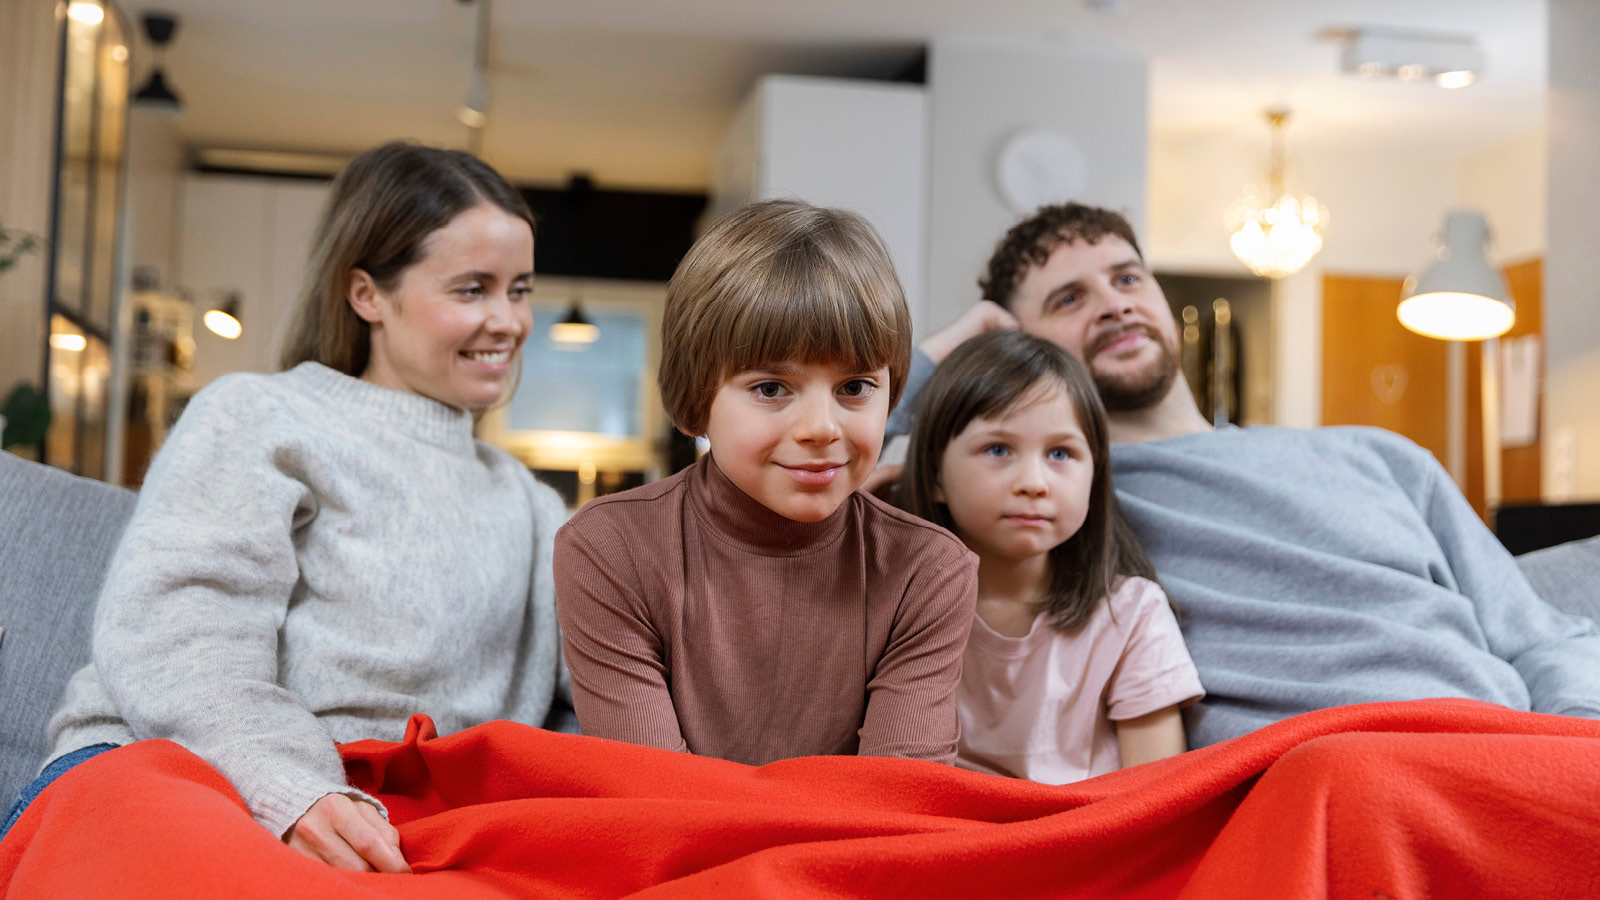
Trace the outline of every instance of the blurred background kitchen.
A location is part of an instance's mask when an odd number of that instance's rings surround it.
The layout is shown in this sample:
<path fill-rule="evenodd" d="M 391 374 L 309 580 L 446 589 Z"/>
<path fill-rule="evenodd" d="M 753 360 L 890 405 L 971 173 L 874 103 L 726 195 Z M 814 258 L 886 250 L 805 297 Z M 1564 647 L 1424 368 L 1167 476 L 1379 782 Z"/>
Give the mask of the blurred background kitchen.
<path fill-rule="evenodd" d="M 881 0 L 877 3 L 680 0 L 395 0 L 352 2 L 214 0 L 0 0 L 0 397 L 6 449 L 87 476 L 134 486 L 189 395 L 226 371 L 270 371 L 328 180 L 353 153 L 393 137 L 476 151 L 520 186 L 538 216 L 536 322 L 516 400 L 483 421 L 482 436 L 510 448 L 573 503 L 666 475 L 693 458 L 693 442 L 671 433 L 653 389 L 663 283 L 707 221 L 747 200 L 783 195 L 860 210 L 884 233 L 906 288 L 919 340 L 973 303 L 979 269 L 1006 226 L 1039 203 L 1075 199 L 1126 213 L 1181 322 L 1183 365 L 1207 415 L 1220 424 L 1375 424 L 1402 432 L 1435 452 L 1486 517 L 1500 509 L 1595 517 L 1600 488 L 1600 256 L 1600 5 L 1587 0 L 1213 0 Z M 1450 212 L 1489 228 L 1483 255 L 1500 275 L 1515 324 L 1489 341 L 1442 340 L 1408 330 L 1395 316 L 1407 279 L 1435 261 Z"/>

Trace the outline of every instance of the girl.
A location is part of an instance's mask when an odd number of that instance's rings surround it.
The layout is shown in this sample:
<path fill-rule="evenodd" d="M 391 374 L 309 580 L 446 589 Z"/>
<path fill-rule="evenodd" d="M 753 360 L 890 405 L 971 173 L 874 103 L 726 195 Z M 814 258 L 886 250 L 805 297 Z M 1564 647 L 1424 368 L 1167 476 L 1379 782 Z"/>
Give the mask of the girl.
<path fill-rule="evenodd" d="M 955 532 L 979 556 L 979 594 L 958 694 L 961 728 L 959 766 L 1057 785 L 1184 752 L 1185 738 L 1179 709 L 1204 695 L 1168 603 L 1116 502 L 1108 471 L 1105 414 L 1090 377 L 1076 360 L 1050 341 L 1009 330 L 982 334 L 955 349 L 929 380 L 920 397 L 899 495 L 910 510 Z"/>
<path fill-rule="evenodd" d="M 443 734 L 499 717 L 538 725 L 568 709 L 554 616 L 550 555 L 563 504 L 508 454 L 473 440 L 473 412 L 501 401 L 529 330 L 534 224 L 522 198 L 493 169 L 464 153 L 393 142 L 361 155 L 334 181 L 278 375 L 238 374 L 221 378 L 195 396 L 148 472 L 139 502 L 107 575 L 97 612 L 91 663 L 75 675 L 51 727 L 52 754 L 43 781 L 94 754 L 136 740 L 165 737 L 190 749 L 229 778 L 257 821 L 302 853 L 346 869 L 408 872 L 397 837 L 376 800 L 348 786 L 335 742 L 400 738 L 411 714 L 428 714 Z"/>

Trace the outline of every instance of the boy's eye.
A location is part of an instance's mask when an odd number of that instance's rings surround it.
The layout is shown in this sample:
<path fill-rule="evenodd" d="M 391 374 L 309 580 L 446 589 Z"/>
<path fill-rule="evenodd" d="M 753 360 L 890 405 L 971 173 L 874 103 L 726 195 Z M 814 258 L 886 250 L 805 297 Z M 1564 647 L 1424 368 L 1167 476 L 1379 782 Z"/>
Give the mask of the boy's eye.
<path fill-rule="evenodd" d="M 1136 285 L 1139 281 L 1139 276 L 1135 273 L 1125 273 L 1116 278 L 1116 283 L 1120 286 L 1129 286 Z"/>
<path fill-rule="evenodd" d="M 751 390 L 758 396 L 765 399 L 774 399 L 782 395 L 784 391 L 783 386 L 776 382 L 762 382 L 753 386 Z"/>
<path fill-rule="evenodd" d="M 527 285 L 519 285 L 513 287 L 510 292 L 510 295 L 513 300 L 522 300 L 527 298 L 532 292 L 532 288 Z"/>
<path fill-rule="evenodd" d="M 472 283 L 461 287 L 457 289 L 457 293 L 467 297 L 477 297 L 482 295 L 484 291 L 483 286 L 477 283 Z"/>
<path fill-rule="evenodd" d="M 848 397 L 859 398 L 868 396 L 872 393 L 876 386 L 874 382 L 868 379 L 852 379 L 842 384 L 839 390 L 841 394 Z"/>

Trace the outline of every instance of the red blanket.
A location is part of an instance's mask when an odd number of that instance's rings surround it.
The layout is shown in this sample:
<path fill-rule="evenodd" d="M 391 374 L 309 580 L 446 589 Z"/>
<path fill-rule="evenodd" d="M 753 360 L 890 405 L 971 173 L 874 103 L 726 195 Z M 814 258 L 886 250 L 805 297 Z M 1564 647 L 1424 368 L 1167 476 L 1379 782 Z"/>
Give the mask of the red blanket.
<path fill-rule="evenodd" d="M 1340 708 L 1297 717 L 1231 742 L 1075 785 L 1051 788 L 907 760 L 811 757 L 753 767 L 497 722 L 442 738 L 419 716 L 401 743 L 363 742 L 342 747 L 352 781 L 385 800 L 416 875 L 343 873 L 298 855 L 253 822 L 225 779 L 171 742 L 146 741 L 95 758 L 66 774 L 38 799 L 0 846 L 0 895 L 20 897 L 624 897 L 1163 897 L 1536 898 L 1600 896 L 1600 722 L 1520 713 L 1466 701 L 1421 701 Z"/>

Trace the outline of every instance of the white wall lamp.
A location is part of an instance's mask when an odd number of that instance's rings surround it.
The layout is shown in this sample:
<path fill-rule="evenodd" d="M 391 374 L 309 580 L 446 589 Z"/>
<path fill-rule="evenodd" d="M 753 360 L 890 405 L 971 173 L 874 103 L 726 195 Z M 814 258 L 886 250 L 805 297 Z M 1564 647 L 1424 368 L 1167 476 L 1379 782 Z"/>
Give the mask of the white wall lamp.
<path fill-rule="evenodd" d="M 1398 318 L 1405 327 L 1419 334 L 1444 340 L 1471 341 L 1497 337 L 1511 328 L 1515 321 L 1515 309 L 1503 276 L 1487 261 L 1486 250 L 1489 233 L 1485 218 L 1478 212 L 1458 210 L 1447 213 L 1442 231 L 1435 248 L 1435 259 L 1420 274 L 1407 279 L 1397 311 Z"/>
<path fill-rule="evenodd" d="M 239 319 L 241 296 L 236 292 L 231 292 L 224 297 L 223 301 L 204 313 L 202 320 L 208 329 L 219 336 L 229 340 L 237 339 L 242 333 L 242 325 Z"/>

